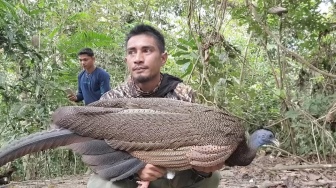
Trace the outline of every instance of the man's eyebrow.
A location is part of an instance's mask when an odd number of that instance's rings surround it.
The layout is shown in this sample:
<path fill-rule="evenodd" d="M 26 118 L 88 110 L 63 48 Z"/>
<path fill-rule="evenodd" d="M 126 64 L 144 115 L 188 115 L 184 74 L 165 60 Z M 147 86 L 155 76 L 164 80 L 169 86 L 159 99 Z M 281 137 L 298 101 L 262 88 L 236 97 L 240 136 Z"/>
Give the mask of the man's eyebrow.
<path fill-rule="evenodd" d="M 156 48 L 154 46 L 150 45 L 146 46 L 143 46 L 142 49 L 145 48 Z"/>
<path fill-rule="evenodd" d="M 156 48 L 152 45 L 148 45 L 146 46 L 142 46 L 141 49 Z M 130 47 L 125 50 L 133 50 L 137 48 L 135 47 Z"/>
<path fill-rule="evenodd" d="M 136 48 L 134 47 L 130 47 L 125 50 L 134 50 Z"/>

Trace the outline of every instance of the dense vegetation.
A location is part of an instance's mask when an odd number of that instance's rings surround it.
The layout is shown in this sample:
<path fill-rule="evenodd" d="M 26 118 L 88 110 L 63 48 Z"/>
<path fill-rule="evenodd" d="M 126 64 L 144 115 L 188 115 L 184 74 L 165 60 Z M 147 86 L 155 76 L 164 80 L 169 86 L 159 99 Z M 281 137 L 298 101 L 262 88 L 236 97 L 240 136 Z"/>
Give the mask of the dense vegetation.
<path fill-rule="evenodd" d="M 124 40 L 126 32 L 136 24 L 143 22 L 158 27 L 165 35 L 170 56 L 164 71 L 181 77 L 198 92 L 198 101 L 226 109 L 244 119 L 249 131 L 261 126 L 267 126 L 277 132 L 277 136 L 282 142 L 282 148 L 289 153 L 305 157 L 312 156 L 318 162 L 328 161 L 329 157 L 335 152 L 335 135 L 325 121 L 325 115 L 335 101 L 336 21 L 336 5 L 334 1 L 320 0 L 257 0 L 253 1 L 247 0 L 148 0 L 144 1 L 136 0 L 99 0 L 95 1 L 85 0 L 16 0 L 10 1 L 0 0 L 0 114 L 0 145 L 27 134 L 48 128 L 51 114 L 57 107 L 64 105 L 74 105 L 65 98 L 64 88 L 76 89 L 77 75 L 81 69 L 77 60 L 76 54 L 82 47 L 91 47 L 96 51 L 98 64 L 111 74 L 111 87 L 115 86 L 124 80 L 126 71 L 124 63 Z M 19 174 L 28 179 L 43 177 L 50 177 L 84 172 L 85 168 L 79 157 L 66 150 L 54 150 L 31 155 L 15 161 Z M 277 14 L 270 13 L 269 9 L 277 6 L 283 7 L 288 10 Z"/>

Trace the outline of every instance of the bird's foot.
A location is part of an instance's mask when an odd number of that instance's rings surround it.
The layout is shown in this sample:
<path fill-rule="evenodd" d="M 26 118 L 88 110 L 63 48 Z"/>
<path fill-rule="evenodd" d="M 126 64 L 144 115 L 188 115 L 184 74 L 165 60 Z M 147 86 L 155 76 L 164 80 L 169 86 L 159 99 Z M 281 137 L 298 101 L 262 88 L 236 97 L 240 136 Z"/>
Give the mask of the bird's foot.
<path fill-rule="evenodd" d="M 148 188 L 150 181 L 137 181 L 138 185 L 139 184 L 137 188 Z"/>

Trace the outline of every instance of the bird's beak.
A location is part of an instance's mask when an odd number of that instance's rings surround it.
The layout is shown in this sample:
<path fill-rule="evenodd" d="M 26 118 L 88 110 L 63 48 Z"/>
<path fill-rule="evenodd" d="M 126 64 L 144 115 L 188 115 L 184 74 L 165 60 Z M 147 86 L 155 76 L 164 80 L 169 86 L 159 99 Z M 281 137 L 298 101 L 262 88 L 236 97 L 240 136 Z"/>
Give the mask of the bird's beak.
<path fill-rule="evenodd" d="M 280 142 L 275 138 L 270 141 L 277 147 L 281 146 L 280 145 Z"/>

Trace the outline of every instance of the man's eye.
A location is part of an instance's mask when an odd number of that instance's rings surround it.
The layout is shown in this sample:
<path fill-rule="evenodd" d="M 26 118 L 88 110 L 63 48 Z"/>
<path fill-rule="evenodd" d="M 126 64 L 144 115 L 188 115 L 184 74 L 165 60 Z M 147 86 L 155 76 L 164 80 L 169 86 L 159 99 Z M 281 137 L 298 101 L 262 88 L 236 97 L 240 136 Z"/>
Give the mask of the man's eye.
<path fill-rule="evenodd" d="M 135 53 L 135 51 L 128 51 L 128 54 L 131 55 Z"/>

